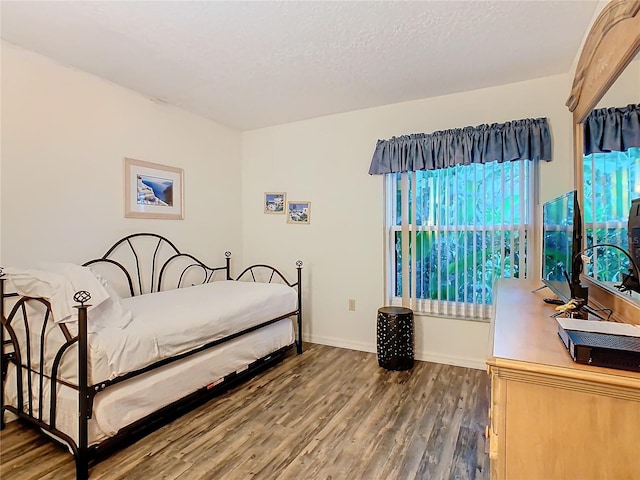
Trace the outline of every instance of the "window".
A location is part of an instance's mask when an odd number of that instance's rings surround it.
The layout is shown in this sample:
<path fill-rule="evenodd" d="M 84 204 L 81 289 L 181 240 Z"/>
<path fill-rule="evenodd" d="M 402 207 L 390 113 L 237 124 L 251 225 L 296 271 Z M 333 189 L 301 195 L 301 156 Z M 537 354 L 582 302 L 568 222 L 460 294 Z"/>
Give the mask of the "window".
<path fill-rule="evenodd" d="M 606 243 L 615 245 L 628 251 L 628 218 L 632 200 L 640 196 L 640 148 L 633 147 L 624 152 L 615 151 L 604 153 L 595 153 L 584 156 L 584 212 L 586 240 L 586 246 Z M 591 263 L 587 265 L 587 273 L 600 280 L 607 282 L 622 282 L 622 274 L 629 270 L 629 258 L 621 252 L 612 248 L 594 249 Z"/>
<path fill-rule="evenodd" d="M 502 277 L 526 278 L 527 274 L 527 263 L 532 213 L 532 162 L 527 159 L 509 162 L 462 165 L 444 169 L 386 174 L 387 188 L 387 227 L 388 239 L 387 260 L 387 291 L 392 303 L 399 304 L 403 298 L 409 298 L 415 311 L 438 315 L 485 319 L 489 317 L 495 279 Z"/>

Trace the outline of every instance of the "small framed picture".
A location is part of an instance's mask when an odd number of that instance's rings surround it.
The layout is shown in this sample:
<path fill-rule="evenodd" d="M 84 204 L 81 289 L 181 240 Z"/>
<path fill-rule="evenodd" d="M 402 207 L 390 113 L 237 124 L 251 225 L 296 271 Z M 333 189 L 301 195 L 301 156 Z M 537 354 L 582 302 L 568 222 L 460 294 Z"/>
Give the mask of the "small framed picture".
<path fill-rule="evenodd" d="M 269 214 L 284 214 L 285 212 L 286 193 L 280 192 L 266 192 L 264 195 L 264 213 Z"/>
<path fill-rule="evenodd" d="M 287 203 L 287 223 L 300 224 L 310 224 L 310 201 L 291 201 Z"/>

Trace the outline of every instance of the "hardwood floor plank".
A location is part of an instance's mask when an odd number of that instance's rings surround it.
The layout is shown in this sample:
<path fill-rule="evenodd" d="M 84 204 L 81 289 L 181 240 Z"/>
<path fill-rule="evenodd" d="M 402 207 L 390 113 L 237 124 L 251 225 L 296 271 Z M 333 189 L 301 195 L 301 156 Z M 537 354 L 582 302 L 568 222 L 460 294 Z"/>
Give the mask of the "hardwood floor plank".
<path fill-rule="evenodd" d="M 259 479 L 297 480 L 301 478 L 341 480 L 489 479 L 489 471 L 484 439 L 489 383 L 486 372 L 425 362 L 416 362 L 413 370 L 401 372 L 386 371 L 378 366 L 375 354 L 309 344 L 302 356 L 291 355 L 283 362 L 145 437 L 129 447 L 115 453 L 91 469 L 90 480 L 126 480 L 142 478 L 162 478 L 170 480 Z M 12 421 L 0 435 L 0 477 L 4 480 L 72 480 L 75 476 L 74 462 L 69 453 L 22 425 Z"/>
<path fill-rule="evenodd" d="M 400 381 L 394 385 L 387 388 L 389 392 L 396 392 L 393 396 L 387 395 L 387 399 L 382 401 L 380 407 L 374 409 L 383 414 L 382 421 L 369 428 L 366 424 L 362 424 L 358 432 L 368 444 L 365 450 L 366 454 L 362 457 L 367 461 L 360 462 L 353 474 L 359 478 L 384 478 L 383 475 L 393 479 L 393 463 L 387 462 L 390 455 L 395 452 L 400 453 L 408 435 L 410 424 L 415 421 L 415 415 L 421 405 L 410 398 L 411 390 L 410 384 L 405 381 Z M 413 372 L 416 378 L 420 378 L 420 370 L 424 368 L 425 363 L 417 366 Z"/>
<path fill-rule="evenodd" d="M 462 426 L 459 430 L 455 446 L 454 454 L 451 463 L 451 467 L 449 477 L 454 479 L 467 480 L 476 478 L 478 467 L 476 461 L 476 456 L 475 452 L 478 447 L 478 441 L 477 432 L 470 428 Z"/>
<path fill-rule="evenodd" d="M 447 394 L 443 398 L 443 403 L 439 404 L 439 408 L 435 414 L 435 420 L 425 447 L 416 478 L 427 478 L 435 480 L 440 480 L 444 478 L 443 473 L 443 468 L 447 468 L 449 465 L 442 465 L 442 459 L 448 457 L 442 453 L 448 446 L 450 439 L 450 435 L 448 427 L 454 412 L 452 411 L 453 405 L 450 404 L 450 399 Z"/>
<path fill-rule="evenodd" d="M 10 422 L 3 432 L 0 442 L 0 477 L 4 480 L 40 480 L 46 478 L 51 478 L 54 473 L 66 468 L 68 475 L 75 475 L 75 465 L 70 454 L 60 446 L 31 429 L 20 425 L 15 422 Z M 16 443 L 5 441 L 5 434 L 13 440 L 14 436 L 15 433 Z"/>
<path fill-rule="evenodd" d="M 443 414 L 442 407 L 445 397 L 450 386 L 448 382 L 448 372 L 450 367 L 438 364 L 430 379 L 431 383 L 429 391 L 420 401 L 425 405 L 419 417 L 415 417 L 418 424 L 416 433 L 411 437 L 411 441 L 405 451 L 405 459 L 400 468 L 399 478 L 414 479 L 431 478 L 426 474 L 430 471 L 428 467 L 430 439 L 439 436 L 438 430 L 440 418 Z"/>

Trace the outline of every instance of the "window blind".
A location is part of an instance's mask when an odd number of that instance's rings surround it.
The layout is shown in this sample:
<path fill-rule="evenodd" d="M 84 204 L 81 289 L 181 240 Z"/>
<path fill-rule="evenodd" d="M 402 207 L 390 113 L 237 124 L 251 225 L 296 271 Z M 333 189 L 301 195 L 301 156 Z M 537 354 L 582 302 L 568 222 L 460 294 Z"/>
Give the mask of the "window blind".
<path fill-rule="evenodd" d="M 387 174 L 388 216 L 389 301 L 426 314 L 479 319 L 490 318 L 494 281 L 500 277 L 526 278 L 532 206 L 532 162 L 528 160 L 493 163 L 462 165 L 444 169 Z"/>

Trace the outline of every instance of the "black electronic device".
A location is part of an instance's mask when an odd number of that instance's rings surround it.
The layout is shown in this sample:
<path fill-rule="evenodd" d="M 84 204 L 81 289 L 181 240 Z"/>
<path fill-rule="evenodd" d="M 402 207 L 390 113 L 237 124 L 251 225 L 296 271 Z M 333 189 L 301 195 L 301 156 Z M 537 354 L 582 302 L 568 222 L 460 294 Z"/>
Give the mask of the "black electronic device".
<path fill-rule="evenodd" d="M 578 363 L 611 368 L 640 372 L 640 337 L 639 337 L 565 329 L 558 324 L 558 333 L 573 360 Z"/>
<path fill-rule="evenodd" d="M 558 297 L 566 302 L 573 298 L 579 298 L 587 302 L 587 289 L 580 284 L 580 274 L 582 270 L 582 261 L 580 255 L 582 244 L 582 220 L 576 192 L 575 190 L 546 202 L 543 206 L 543 235 L 542 282 L 554 292 Z"/>
<path fill-rule="evenodd" d="M 552 298 L 544 298 L 543 301 L 548 304 L 557 305 L 564 305 L 567 303 L 566 302 L 560 299 Z"/>
<path fill-rule="evenodd" d="M 576 254 L 574 261 L 578 261 L 583 253 L 600 248 L 610 248 L 618 250 L 626 256 L 629 260 L 629 273 L 622 273 L 622 283 L 614 286 L 623 292 L 629 292 L 634 291 L 640 293 L 640 268 L 630 254 L 624 249 L 616 245 L 604 243 L 602 244 L 593 245 L 584 249 Z"/>

